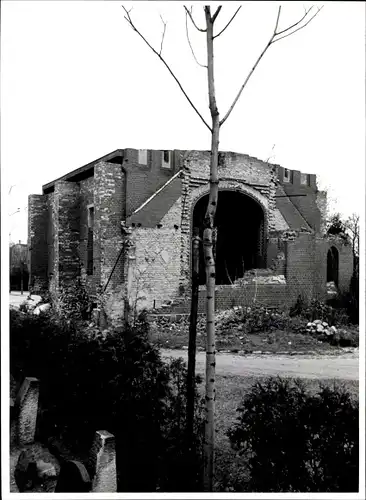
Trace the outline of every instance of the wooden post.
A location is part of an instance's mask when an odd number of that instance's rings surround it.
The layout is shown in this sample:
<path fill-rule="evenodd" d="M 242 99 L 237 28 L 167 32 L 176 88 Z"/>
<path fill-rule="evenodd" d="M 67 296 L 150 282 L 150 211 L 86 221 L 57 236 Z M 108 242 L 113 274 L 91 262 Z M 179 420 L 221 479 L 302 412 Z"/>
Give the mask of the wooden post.
<path fill-rule="evenodd" d="M 193 452 L 194 413 L 195 381 L 196 347 L 197 323 L 199 291 L 199 247 L 200 241 L 198 228 L 194 228 L 193 232 L 192 249 L 192 282 L 191 305 L 189 332 L 188 359 L 187 386 L 186 427 L 187 435 L 187 442 L 189 451 Z"/>
<path fill-rule="evenodd" d="M 24 263 L 22 260 L 20 263 L 20 270 L 21 284 L 20 282 L 21 288 L 21 295 L 23 295 L 24 283 L 23 285 L 24 275 Z"/>

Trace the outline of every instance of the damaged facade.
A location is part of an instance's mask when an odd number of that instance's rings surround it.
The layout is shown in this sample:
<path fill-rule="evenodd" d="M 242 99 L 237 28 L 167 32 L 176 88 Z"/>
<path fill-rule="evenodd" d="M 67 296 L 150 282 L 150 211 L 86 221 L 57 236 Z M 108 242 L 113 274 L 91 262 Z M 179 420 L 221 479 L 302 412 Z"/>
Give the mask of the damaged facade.
<path fill-rule="evenodd" d="M 189 302 L 192 228 L 201 226 L 207 204 L 210 151 L 169 151 L 124 149 L 118 150 L 43 186 L 43 194 L 29 196 L 29 258 L 30 284 L 33 294 L 48 289 L 56 302 L 61 289 L 79 277 L 96 305 L 102 295 L 106 315 L 116 320 L 123 315 L 126 292 L 133 308 L 160 309 L 180 312 L 189 311 Z M 316 176 L 282 168 L 243 154 L 222 151 L 219 157 L 219 197 L 215 224 L 217 228 L 216 263 L 217 285 L 216 308 L 226 308 L 255 301 L 266 305 L 292 304 L 300 294 L 308 298 L 326 298 L 327 281 L 334 281 L 340 289 L 347 289 L 352 275 L 352 250 L 350 246 L 323 237 L 325 194 L 317 190 Z M 204 268 L 201 262 L 201 284 L 204 289 Z M 200 302 L 202 308 L 204 293 L 202 288 Z"/>

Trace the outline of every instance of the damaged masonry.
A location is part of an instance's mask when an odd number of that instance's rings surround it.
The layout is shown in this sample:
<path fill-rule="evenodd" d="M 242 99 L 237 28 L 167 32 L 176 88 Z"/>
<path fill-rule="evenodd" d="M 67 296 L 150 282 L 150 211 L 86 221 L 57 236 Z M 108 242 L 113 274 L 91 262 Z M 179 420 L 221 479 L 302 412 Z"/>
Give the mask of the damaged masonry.
<path fill-rule="evenodd" d="M 209 189 L 209 151 L 174 151 L 119 149 L 43 186 L 43 195 L 29 195 L 28 235 L 30 284 L 31 293 L 50 292 L 53 301 L 57 306 L 60 290 L 79 277 L 95 306 L 99 305 L 98 298 L 103 295 L 104 312 L 108 320 L 118 323 L 130 309 L 163 309 L 167 312 L 189 312 L 191 245 L 193 227 L 202 227 Z M 316 176 L 291 170 L 240 153 L 222 152 L 219 156 L 219 195 L 215 225 L 217 230 L 216 251 L 217 278 L 216 309 L 226 309 L 236 305 L 246 305 L 255 301 L 266 305 L 293 304 L 300 294 L 307 298 L 325 298 L 329 281 L 340 289 L 348 288 L 352 272 L 352 248 L 335 239 L 323 237 L 326 195 L 317 189 Z M 203 311 L 205 275 L 201 252 L 200 295 L 199 309 Z"/>

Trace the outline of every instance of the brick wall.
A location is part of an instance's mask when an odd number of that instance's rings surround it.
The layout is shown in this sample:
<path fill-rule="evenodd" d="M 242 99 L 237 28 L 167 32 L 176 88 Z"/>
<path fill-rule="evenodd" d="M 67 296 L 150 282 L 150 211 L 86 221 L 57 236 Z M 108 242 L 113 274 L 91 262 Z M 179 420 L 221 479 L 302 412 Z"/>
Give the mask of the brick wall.
<path fill-rule="evenodd" d="M 80 263 L 85 274 L 87 269 L 87 255 L 88 233 L 88 208 L 90 205 L 94 205 L 94 175 L 84 180 L 80 181 L 80 196 L 79 200 L 80 212 L 80 227 L 79 250 Z M 95 274 L 91 275 L 85 275 L 85 279 L 87 291 L 94 296 L 96 292 L 96 287 Z"/>
<path fill-rule="evenodd" d="M 58 286 L 61 287 L 72 283 L 75 278 L 79 275 L 80 271 L 79 246 L 80 228 L 79 183 L 59 181 L 55 183 L 54 197 L 58 200 L 58 257 L 59 279 Z"/>
<path fill-rule="evenodd" d="M 138 163 L 138 150 L 132 149 L 124 149 L 125 155 L 123 165 L 126 171 L 126 191 L 127 195 L 126 206 L 126 215 L 130 216 L 134 210 L 135 210 L 161 187 L 166 183 L 168 179 L 174 175 L 180 168 L 180 151 L 173 151 L 172 154 L 171 168 L 162 168 L 162 151 L 147 150 L 147 165 L 142 165 Z"/>
<path fill-rule="evenodd" d="M 343 241 L 336 237 L 331 237 L 323 240 L 324 244 L 323 243 L 324 251 L 325 272 L 326 274 L 327 257 L 327 253 L 329 249 L 333 246 L 337 249 L 338 253 L 339 260 L 338 265 L 338 285 L 340 290 L 345 291 L 349 291 L 350 281 L 352 276 L 353 270 L 353 255 L 352 248 L 351 244 L 344 244 Z"/>
<path fill-rule="evenodd" d="M 132 293 L 132 303 L 137 309 L 150 308 L 154 307 L 154 300 L 156 306 L 160 306 L 162 302 L 172 299 L 178 295 L 179 291 L 180 265 L 180 229 L 168 228 L 163 227 L 159 229 L 145 228 L 136 228 L 132 230 L 132 240 L 135 245 L 135 265 L 133 274 L 134 278 Z"/>
<path fill-rule="evenodd" d="M 28 241 L 29 255 L 28 266 L 30 274 L 30 290 L 34 293 L 40 293 L 46 289 L 48 280 L 47 276 L 48 270 L 47 234 L 47 229 L 48 207 L 46 195 L 30 195 L 28 198 Z"/>
<path fill-rule="evenodd" d="M 314 277 L 318 270 L 314 266 L 316 251 L 315 239 L 314 235 L 304 234 L 296 237 L 292 240 L 286 241 L 285 249 L 286 261 L 286 279 L 288 286 L 288 295 L 291 302 L 295 301 L 299 295 L 303 295 L 309 299 L 313 298 L 314 292 Z"/>
<path fill-rule="evenodd" d="M 292 203 L 298 210 L 309 226 L 317 232 L 320 232 L 321 226 L 321 213 L 317 201 L 317 196 L 316 175 L 304 174 L 307 179 L 307 183 L 302 185 L 301 180 L 302 172 L 295 170 L 290 170 L 290 182 L 283 182 L 283 175 L 284 171 L 283 167 L 277 167 L 278 177 L 286 194 L 291 196 L 290 200 Z M 292 196 L 294 195 L 306 195 L 304 196 Z"/>
<path fill-rule="evenodd" d="M 59 247 L 58 243 L 59 227 L 59 221 L 58 217 L 59 207 L 59 198 L 54 192 L 47 195 L 48 214 L 47 227 L 47 237 L 48 259 L 48 275 L 49 283 L 48 281 L 49 290 L 53 299 L 56 300 L 57 298 L 59 283 Z"/>
<path fill-rule="evenodd" d="M 175 224 L 181 225 L 181 214 L 177 213 L 182 204 L 180 203 L 182 188 L 182 183 L 179 176 L 175 178 L 167 185 L 148 203 L 137 212 L 127 219 L 127 224 L 129 225 L 133 224 L 137 225 L 139 224 L 144 227 L 156 227 L 157 224 L 167 225 L 172 227 Z M 174 208 L 172 212 L 171 210 L 174 204 Z"/>
<path fill-rule="evenodd" d="M 254 304 L 272 307 L 276 307 L 283 306 L 286 302 L 288 290 L 286 284 L 259 284 L 256 286 L 253 284 L 248 284 L 243 287 L 226 285 L 221 286 L 216 288 L 215 301 L 216 310 L 222 310 L 229 309 L 236 306 L 250 306 Z M 206 290 L 200 290 L 199 295 L 199 313 L 205 313 Z"/>
<path fill-rule="evenodd" d="M 242 181 L 250 185 L 268 186 L 273 182 L 274 176 L 272 169 L 272 165 L 244 154 L 229 152 L 221 152 L 219 164 L 219 179 L 229 178 L 235 180 Z M 186 156 L 189 163 L 192 177 L 208 179 L 210 166 L 210 151 L 192 151 Z"/>
<path fill-rule="evenodd" d="M 123 258 L 115 265 L 122 248 L 123 241 L 121 227 L 121 222 L 125 217 L 125 174 L 120 165 L 112 163 L 101 162 L 95 165 L 94 174 L 94 250 L 93 255 L 94 261 L 93 270 L 95 283 L 103 288 L 108 284 L 104 296 L 110 316 L 123 313 L 123 307 L 117 308 L 117 314 L 113 304 L 113 297 L 123 292 L 124 273 Z"/>

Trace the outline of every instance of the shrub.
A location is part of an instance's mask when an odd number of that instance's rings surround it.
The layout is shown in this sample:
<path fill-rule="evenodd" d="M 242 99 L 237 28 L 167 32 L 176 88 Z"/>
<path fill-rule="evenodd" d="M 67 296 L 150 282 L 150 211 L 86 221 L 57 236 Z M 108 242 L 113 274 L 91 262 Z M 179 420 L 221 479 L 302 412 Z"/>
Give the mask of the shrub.
<path fill-rule="evenodd" d="M 118 491 L 185 491 L 189 488 L 198 489 L 199 470 L 201 465 L 201 411 L 202 405 L 198 404 L 195 424 L 197 454 L 188 460 L 184 447 L 185 393 L 186 369 L 183 363 L 176 361 L 169 365 L 163 363 L 158 350 L 147 341 L 148 326 L 144 319 L 137 321 L 135 327 L 124 330 L 103 331 L 93 328 L 83 331 L 77 331 L 73 322 L 66 322 L 48 313 L 42 313 L 38 316 L 11 311 L 10 326 L 11 372 L 19 381 L 25 376 L 34 376 L 40 379 L 40 405 L 42 412 L 38 434 L 41 440 L 51 436 L 60 437 L 70 444 L 74 443 L 76 451 L 87 450 L 97 429 L 106 429 L 116 435 L 118 482 Z M 184 475 L 176 473 L 183 465 L 189 466 L 194 485 L 188 484 Z"/>
<path fill-rule="evenodd" d="M 246 333 L 265 332 L 269 331 L 287 329 L 289 322 L 287 312 L 267 308 L 263 306 L 255 306 L 244 310 L 243 316 L 244 330 Z"/>
<path fill-rule="evenodd" d="M 332 345 L 335 345 L 343 347 L 359 347 L 359 334 L 358 330 L 344 329 L 340 328 L 333 336 L 333 337 L 329 339 Z"/>
<path fill-rule="evenodd" d="M 323 322 L 327 322 L 329 326 L 344 325 L 349 323 L 349 318 L 346 309 L 338 307 L 339 308 L 333 307 L 328 302 L 327 304 L 319 300 L 315 299 L 311 300 L 310 303 L 306 303 L 304 299 L 299 296 L 296 303 L 290 310 L 290 317 L 295 317 L 299 316 L 309 322 L 313 322 L 316 320 L 320 320 Z"/>
<path fill-rule="evenodd" d="M 255 305 L 250 307 L 236 307 L 228 311 L 224 311 L 217 314 L 217 323 L 219 328 L 222 329 L 232 328 L 234 326 L 242 325 L 242 331 L 247 334 L 259 332 L 264 332 L 285 329 L 289 323 L 289 319 L 286 312 L 268 308 L 264 306 Z"/>
<path fill-rule="evenodd" d="M 352 277 L 349 291 L 338 292 L 336 296 L 328 301 L 328 304 L 334 308 L 343 311 L 343 313 L 347 318 L 348 322 L 355 324 L 359 324 L 359 277 Z"/>
<path fill-rule="evenodd" d="M 80 277 L 76 277 L 73 282 L 61 288 L 59 293 L 58 302 L 59 311 L 64 315 L 75 321 L 80 320 L 85 320 L 89 319 L 91 315 L 92 305 L 91 299 L 84 285 L 83 285 Z"/>
<path fill-rule="evenodd" d="M 250 467 L 250 477 L 247 487 L 249 491 L 264 492 L 347 492 L 358 491 L 358 404 L 340 387 L 331 388 L 321 387 L 316 394 L 309 394 L 300 381 L 285 380 L 280 378 L 270 378 L 262 382 L 255 383 L 249 393 L 245 396 L 239 409 L 238 423 L 229 429 L 228 434 L 232 447 L 245 457 Z"/>

